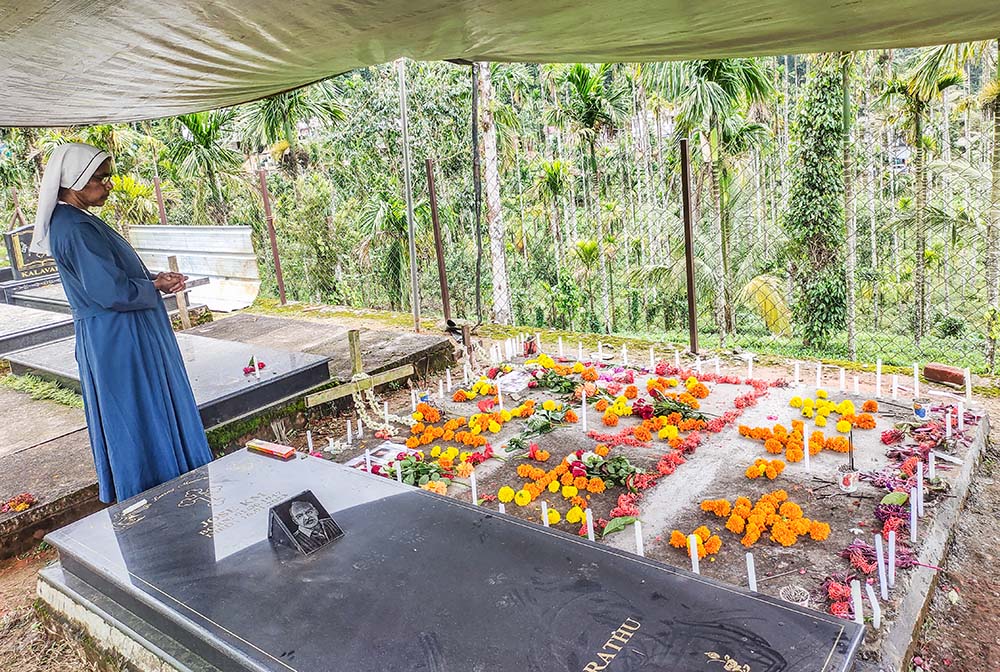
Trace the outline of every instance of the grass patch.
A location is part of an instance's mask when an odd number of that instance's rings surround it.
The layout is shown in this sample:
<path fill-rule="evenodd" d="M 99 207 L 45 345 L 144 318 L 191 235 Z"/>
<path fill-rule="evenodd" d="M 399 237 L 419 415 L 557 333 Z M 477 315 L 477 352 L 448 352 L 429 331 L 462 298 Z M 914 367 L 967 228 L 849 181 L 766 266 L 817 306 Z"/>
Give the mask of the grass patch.
<path fill-rule="evenodd" d="M 64 387 L 54 382 L 46 380 L 30 375 L 8 375 L 0 379 L 0 384 L 9 389 L 29 395 L 33 400 L 46 400 L 76 408 L 83 409 L 83 397 L 73 390 Z"/>

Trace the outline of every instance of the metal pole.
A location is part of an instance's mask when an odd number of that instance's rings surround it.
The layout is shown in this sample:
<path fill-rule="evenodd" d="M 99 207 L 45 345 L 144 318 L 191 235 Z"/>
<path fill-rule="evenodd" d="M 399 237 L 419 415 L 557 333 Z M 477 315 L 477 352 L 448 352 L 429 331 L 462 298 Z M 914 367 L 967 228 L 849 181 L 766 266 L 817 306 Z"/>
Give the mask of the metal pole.
<path fill-rule="evenodd" d="M 688 140 L 685 138 L 680 140 L 681 182 L 685 246 L 686 277 L 687 287 L 689 332 L 690 350 L 693 355 L 698 353 L 698 339 L 694 255 L 694 236 L 691 210 L 690 179 L 690 164 Z"/>
<path fill-rule="evenodd" d="M 419 278 L 418 280 L 415 237 L 415 223 L 412 193 L 412 187 L 407 116 L 407 96 L 405 70 L 405 59 L 398 59 L 397 64 L 399 82 L 400 114 L 402 138 L 404 184 L 407 213 L 411 284 L 411 303 L 414 320 L 414 328 L 417 333 L 420 329 Z"/>
<path fill-rule="evenodd" d="M 476 245 L 477 249 L 475 287 L 477 323 L 483 324 L 482 303 L 482 266 L 483 254 L 481 220 L 482 200 L 481 173 L 479 143 L 479 116 L 478 112 L 479 90 L 478 76 L 479 64 L 474 62 L 471 67 L 472 79 L 472 155 L 474 198 L 474 220 Z"/>
<path fill-rule="evenodd" d="M 161 225 L 165 226 L 168 224 L 161 187 L 161 182 L 160 178 L 157 174 L 154 178 L 154 188 L 158 207 L 159 217 Z"/>
<path fill-rule="evenodd" d="M 286 305 L 286 299 L 285 290 L 273 218 L 265 169 L 261 168 L 259 171 L 260 186 L 263 200 L 265 216 L 267 225 L 279 294 L 280 301 L 281 305 Z"/>
<path fill-rule="evenodd" d="M 425 163 L 427 176 L 427 181 L 430 198 L 431 212 L 439 279 L 441 290 L 444 316 L 446 321 L 451 319 L 450 299 L 439 218 L 434 175 L 434 161 L 428 158 Z"/>

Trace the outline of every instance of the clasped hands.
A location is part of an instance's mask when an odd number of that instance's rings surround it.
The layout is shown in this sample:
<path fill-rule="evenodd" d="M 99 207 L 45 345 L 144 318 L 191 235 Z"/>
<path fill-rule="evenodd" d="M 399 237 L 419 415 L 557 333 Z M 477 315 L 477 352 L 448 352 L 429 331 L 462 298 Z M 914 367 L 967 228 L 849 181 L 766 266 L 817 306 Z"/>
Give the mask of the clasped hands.
<path fill-rule="evenodd" d="M 159 272 L 153 280 L 154 286 L 159 291 L 170 294 L 174 294 L 185 290 L 188 277 L 180 273 L 170 272 Z"/>

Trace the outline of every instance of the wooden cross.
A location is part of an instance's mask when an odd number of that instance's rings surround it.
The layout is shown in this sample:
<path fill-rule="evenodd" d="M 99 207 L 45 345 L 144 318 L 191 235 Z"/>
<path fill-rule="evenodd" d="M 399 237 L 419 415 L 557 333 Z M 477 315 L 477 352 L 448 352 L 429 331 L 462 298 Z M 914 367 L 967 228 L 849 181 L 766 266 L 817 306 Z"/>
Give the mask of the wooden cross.
<path fill-rule="evenodd" d="M 412 363 L 371 375 L 370 377 L 352 381 L 311 395 L 307 395 L 305 399 L 306 407 L 311 408 L 391 382 L 416 376 L 416 369 Z M 356 330 L 349 330 L 348 337 L 352 367 L 352 377 L 364 372 L 360 345 L 360 332 Z"/>

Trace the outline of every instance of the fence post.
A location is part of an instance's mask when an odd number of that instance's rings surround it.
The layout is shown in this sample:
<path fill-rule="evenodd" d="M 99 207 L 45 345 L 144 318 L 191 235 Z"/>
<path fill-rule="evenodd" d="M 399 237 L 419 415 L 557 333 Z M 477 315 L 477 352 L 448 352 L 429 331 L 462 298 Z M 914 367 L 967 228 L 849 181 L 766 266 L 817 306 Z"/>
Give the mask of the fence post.
<path fill-rule="evenodd" d="M 187 305 L 187 298 L 183 290 L 175 295 L 180 319 L 183 330 L 190 329 L 192 325 Z M 170 272 L 179 273 L 179 266 L 175 254 L 168 256 L 168 267 Z"/>
<path fill-rule="evenodd" d="M 694 254 L 694 237 L 690 197 L 690 164 L 688 140 L 684 138 L 680 140 L 681 184 L 685 246 L 685 257 L 687 290 L 690 352 L 696 355 L 699 351 L 698 338 Z"/>
<path fill-rule="evenodd" d="M 161 182 L 160 178 L 157 174 L 154 178 L 154 186 L 158 209 L 160 224 L 164 226 L 168 225 L 167 216 L 165 210 L 165 206 L 161 188 Z"/>
<path fill-rule="evenodd" d="M 259 179 L 270 243 L 281 305 L 286 305 L 286 296 L 275 230 L 265 169 L 261 168 L 259 171 Z"/>
<path fill-rule="evenodd" d="M 426 163 L 426 168 L 432 220 L 438 271 L 443 307 L 445 321 L 451 320 L 450 299 L 439 219 L 434 176 L 434 160 L 427 158 Z"/>

